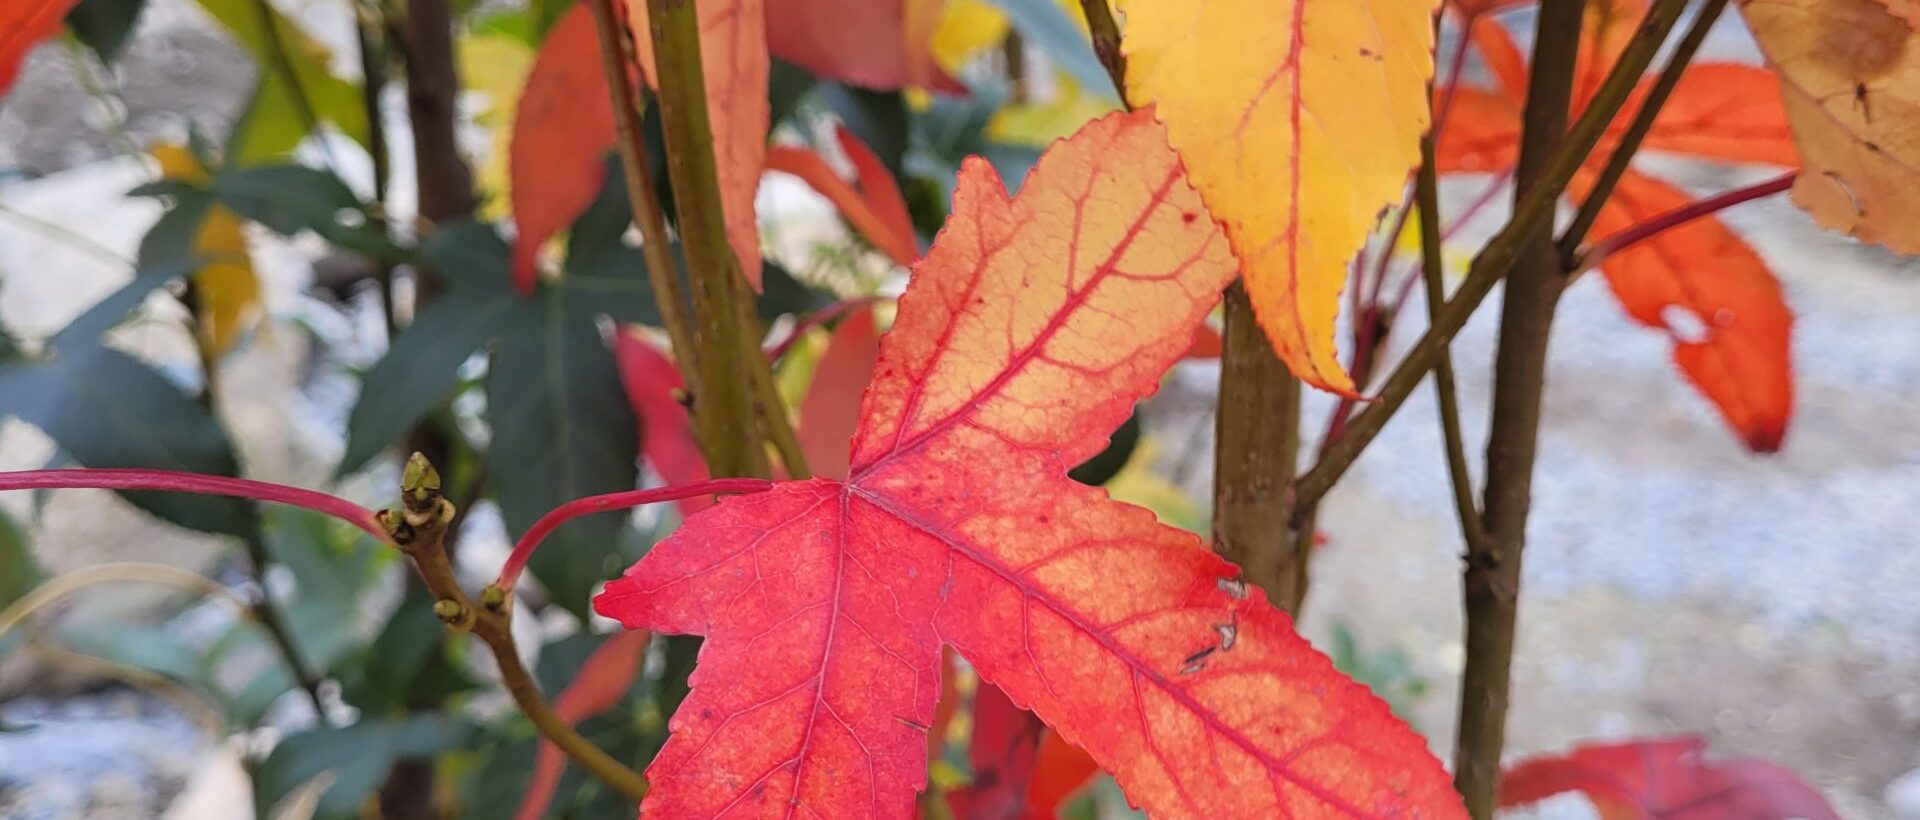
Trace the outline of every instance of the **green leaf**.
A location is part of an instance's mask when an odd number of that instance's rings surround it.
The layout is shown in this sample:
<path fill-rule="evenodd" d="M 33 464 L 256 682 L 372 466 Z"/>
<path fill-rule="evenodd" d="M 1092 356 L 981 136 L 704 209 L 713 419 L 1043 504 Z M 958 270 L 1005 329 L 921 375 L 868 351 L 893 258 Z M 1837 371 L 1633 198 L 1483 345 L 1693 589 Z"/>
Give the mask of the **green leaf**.
<path fill-rule="evenodd" d="M 1015 28 L 1025 40 L 1035 45 L 1086 89 L 1114 99 L 1118 97 L 1111 80 L 1092 48 L 1090 40 L 1055 0 L 990 0 L 1006 12 Z"/>
<path fill-rule="evenodd" d="M 903 177 L 903 159 L 908 148 L 910 131 L 908 111 L 903 95 L 897 92 L 881 92 L 833 83 L 818 86 L 819 97 L 842 121 L 846 128 L 870 148 L 896 178 Z M 946 96 L 938 94 L 936 101 Z"/>
<path fill-rule="evenodd" d="M 193 269 L 192 262 L 163 264 L 137 272 L 133 280 L 89 308 L 55 335 L 48 343 L 55 349 L 83 347 L 97 343 L 100 336 L 122 322 L 154 292 Z"/>
<path fill-rule="evenodd" d="M 0 365 L 0 416 L 12 415 L 41 429 L 78 463 L 90 467 L 152 468 L 234 476 L 238 467 L 230 440 L 205 407 L 143 364 L 118 351 L 93 343 L 67 344 L 68 327 L 54 354 L 44 360 Z M 257 526 L 252 507 L 237 499 L 164 493 L 126 492 L 123 497 L 148 512 L 190 529 L 244 536 Z"/>
<path fill-rule="evenodd" d="M 495 287 L 457 284 L 418 314 L 413 323 L 398 335 L 387 352 L 363 377 L 360 396 L 350 414 L 347 427 L 347 446 L 335 476 L 343 476 L 359 469 L 399 440 L 413 424 L 425 417 L 455 392 L 464 362 L 483 350 L 499 331 L 504 318 L 519 306 L 519 300 L 503 278 Z"/>
<path fill-rule="evenodd" d="M 39 584 L 43 579 L 43 574 L 23 535 L 9 517 L 0 511 L 0 608 L 10 605 Z"/>
<path fill-rule="evenodd" d="M 492 434 L 488 452 L 497 498 L 509 532 L 517 537 L 547 511 L 574 498 L 632 489 L 637 481 L 637 434 L 634 416 L 623 395 L 614 359 L 591 314 L 583 314 L 577 301 L 558 297 L 543 291 L 508 316 L 494 350 L 487 381 L 488 419 Z M 604 579 L 604 558 L 621 550 L 624 517 L 616 514 L 592 516 L 569 523 L 550 536 L 528 565 L 557 603 L 586 620 L 592 585 Z"/>
<path fill-rule="evenodd" d="M 472 735 L 471 726 L 438 714 L 421 714 L 402 719 L 367 718 L 347 727 L 318 729 L 285 737 L 254 772 L 255 811 L 258 816 L 273 816 L 273 810 L 288 794 L 322 774 L 332 774 L 332 783 L 319 797 L 316 818 L 358 818 L 362 803 L 379 787 L 394 762 L 402 758 L 430 757 L 465 743 Z"/>
<path fill-rule="evenodd" d="M 212 678 L 213 668 L 204 652 L 184 641 L 171 630 L 119 622 L 62 626 L 57 632 L 62 644 L 74 651 L 122 665 L 150 671 L 209 695 L 220 697 L 222 692 Z"/>
<path fill-rule="evenodd" d="M 806 71 L 775 57 L 771 62 L 768 93 L 771 125 L 776 128 L 795 114 L 798 110 L 802 101 L 815 87 L 816 79 Z"/>
<path fill-rule="evenodd" d="M 221 172 L 214 177 L 210 193 L 237 214 L 286 237 L 310 230 L 336 245 L 391 262 L 405 261 L 406 254 L 375 226 L 371 212 L 337 176 L 329 171 L 288 163 Z"/>
<path fill-rule="evenodd" d="M 807 285 L 799 281 L 781 266 L 768 260 L 763 267 L 763 290 L 756 305 L 760 318 L 769 323 L 783 315 L 805 315 L 831 305 L 835 300 L 834 294 Z"/>
<path fill-rule="evenodd" d="M 235 166 L 251 165 L 287 154 L 307 135 L 308 129 L 273 46 L 259 14 L 258 0 L 197 0 L 203 8 L 229 31 L 238 43 L 254 57 L 262 77 L 254 95 L 228 141 L 228 164 Z M 326 48 L 271 8 L 268 17 L 293 69 L 293 73 L 316 118 L 330 123 L 354 140 L 364 142 L 366 120 L 358 85 L 333 76 L 328 69 L 329 54 Z"/>
<path fill-rule="evenodd" d="M 115 61 L 136 24 L 147 0 L 82 0 L 67 13 L 65 23 L 79 41 L 95 51 L 103 62 L 110 64 Z"/>
<path fill-rule="evenodd" d="M 433 599 L 419 586 L 411 584 L 405 598 L 373 642 L 337 667 L 345 701 L 369 714 L 400 714 L 409 709 L 444 703 L 449 696 L 472 689 L 476 684 L 466 675 L 457 653 L 458 644 L 446 641 L 446 629 L 432 611 Z"/>

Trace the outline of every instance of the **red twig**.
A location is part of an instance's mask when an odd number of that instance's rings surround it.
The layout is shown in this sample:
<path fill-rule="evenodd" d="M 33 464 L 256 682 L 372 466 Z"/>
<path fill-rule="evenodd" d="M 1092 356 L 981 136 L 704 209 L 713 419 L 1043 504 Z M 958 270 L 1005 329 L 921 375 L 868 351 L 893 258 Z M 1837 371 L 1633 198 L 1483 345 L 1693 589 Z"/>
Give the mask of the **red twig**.
<path fill-rule="evenodd" d="M 767 348 L 765 354 L 769 362 L 778 361 L 801 337 L 810 328 L 821 325 L 843 315 L 880 301 L 882 297 L 874 296 L 865 296 L 836 301 L 798 320 L 790 334 L 780 342 Z"/>
<path fill-rule="evenodd" d="M 505 593 L 512 590 L 530 557 L 547 535 L 568 521 L 587 515 L 704 495 L 728 493 L 756 493 L 771 489 L 775 482 L 762 479 L 740 478 L 726 478 L 653 489 L 610 493 L 575 499 L 553 509 L 543 516 L 518 540 L 494 584 Z"/>
<path fill-rule="evenodd" d="M 371 511 L 343 498 L 312 490 L 253 480 L 162 470 L 132 469 L 49 469 L 32 471 L 0 472 L 0 491 L 36 489 L 98 489 L 173 492 L 244 498 L 285 504 L 325 514 L 349 523 L 371 534 L 384 543 L 391 543 L 391 537 L 379 524 Z"/>
<path fill-rule="evenodd" d="M 1709 216 L 1736 205 L 1782 192 L 1792 188 L 1799 171 L 1793 171 L 1765 181 L 1698 200 L 1642 221 L 1594 243 L 1580 257 L 1575 271 L 1583 271 L 1599 266 L 1608 258 L 1638 243 L 1701 218 Z"/>

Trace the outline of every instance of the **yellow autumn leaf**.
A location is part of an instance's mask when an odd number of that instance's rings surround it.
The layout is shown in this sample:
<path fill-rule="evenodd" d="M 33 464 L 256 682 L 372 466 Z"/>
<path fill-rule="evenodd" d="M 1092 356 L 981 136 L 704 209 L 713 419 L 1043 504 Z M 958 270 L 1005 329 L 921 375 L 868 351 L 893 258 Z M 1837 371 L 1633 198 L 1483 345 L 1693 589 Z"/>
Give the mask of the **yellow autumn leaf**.
<path fill-rule="evenodd" d="M 223 206 L 214 203 L 208 207 L 194 236 L 193 251 L 202 266 L 193 272 L 193 297 L 196 301 L 196 339 L 205 361 L 214 361 L 229 350 L 240 337 L 258 323 L 262 312 L 260 283 L 251 263 L 241 218 Z M 166 180 L 203 185 L 209 181 L 209 173 L 189 149 L 179 144 L 158 144 L 149 149 Z"/>
<path fill-rule="evenodd" d="M 478 215 L 489 221 L 505 217 L 511 208 L 507 195 L 509 188 L 509 149 L 516 106 L 535 56 L 534 50 L 520 39 L 503 34 L 482 32 L 461 37 L 456 46 L 462 77 L 468 89 L 484 99 L 484 107 L 474 113 L 474 120 L 488 133 L 488 149 L 483 161 L 477 165 L 475 183 L 482 199 Z"/>
<path fill-rule="evenodd" d="M 1010 29 L 1010 22 L 1004 11 L 984 0 L 952 0 L 945 5 L 931 41 L 931 52 L 937 64 L 945 71 L 954 73 L 978 55 L 1002 42 Z"/>
<path fill-rule="evenodd" d="M 1109 97 L 1086 92 L 1066 71 L 1055 71 L 1055 88 L 1045 101 L 1007 104 L 995 113 L 988 127 L 988 136 L 995 141 L 1041 147 L 1068 136 L 1089 121 L 1117 109 L 1116 101 Z"/>
<path fill-rule="evenodd" d="M 1152 105 L 1204 200 L 1223 227 L 1239 259 L 1256 313 L 1276 351 L 1300 379 L 1325 389 L 1352 395 L 1355 385 L 1336 357 L 1335 324 L 1347 265 L 1364 244 L 1384 206 L 1399 199 L 1418 157 L 1418 140 L 1428 123 L 1426 84 L 1432 73 L 1432 22 L 1439 0 L 1120 0 L 1128 98 L 1136 106 Z"/>
<path fill-rule="evenodd" d="M 1782 97 L 1803 165 L 1793 190 L 1794 201 L 1823 225 L 1907 254 L 1920 253 L 1920 228 L 1911 217 L 1920 210 L 1920 135 L 1911 125 L 1920 119 L 1920 35 L 1913 26 L 1920 17 L 1920 4 L 1909 0 L 1741 0 L 1740 8 L 1770 64 L 1779 75 Z"/>

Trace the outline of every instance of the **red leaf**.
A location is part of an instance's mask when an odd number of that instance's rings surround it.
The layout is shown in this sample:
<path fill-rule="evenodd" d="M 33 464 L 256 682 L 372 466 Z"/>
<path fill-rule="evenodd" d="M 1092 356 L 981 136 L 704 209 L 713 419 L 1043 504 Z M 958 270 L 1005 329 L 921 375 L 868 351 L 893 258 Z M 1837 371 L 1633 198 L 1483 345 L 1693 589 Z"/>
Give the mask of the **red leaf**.
<path fill-rule="evenodd" d="M 842 127 L 837 133 L 841 144 L 853 160 L 860 178 L 858 190 L 841 179 L 818 154 L 808 149 L 790 146 L 776 146 L 767 151 L 766 170 L 793 174 L 831 201 L 844 217 L 872 243 L 899 264 L 911 265 L 919 256 L 909 215 L 894 178 L 864 144 Z"/>
<path fill-rule="evenodd" d="M 1066 741 L 1053 731 L 1047 730 L 1041 737 L 1034 774 L 1027 791 L 1027 816 L 1039 818 L 1054 818 L 1065 801 L 1089 785 L 1099 770 L 1098 765 L 1085 751 Z"/>
<path fill-rule="evenodd" d="M 1664 820 L 1766 820 L 1789 817 L 1830 820 L 1839 818 L 1821 795 L 1788 770 L 1762 760 L 1742 758 L 1709 761 L 1703 760 L 1704 742 L 1693 737 L 1578 746 L 1566 756 L 1534 758 L 1515 765 L 1503 774 L 1499 801 L 1502 808 L 1523 805 L 1569 791 L 1580 791 L 1596 804 L 1604 818 L 1660 818 Z"/>
<path fill-rule="evenodd" d="M 1756 453 L 1779 449 L 1792 412 L 1791 316 L 1777 282 L 1762 259 L 1719 219 L 1702 219 L 1664 232 L 1610 257 L 1601 269 L 1628 314 L 1642 324 L 1674 335 L 1676 364 Z M 1720 160 L 1769 164 L 1793 164 L 1797 158 L 1775 78 L 1768 71 L 1748 66 L 1711 63 L 1691 66 L 1659 114 L 1644 147 Z M 1473 42 L 1497 68 L 1499 92 L 1460 87 L 1436 155 L 1441 173 L 1511 168 L 1516 159 L 1523 74 L 1516 78 L 1518 52 L 1504 28 L 1484 20 L 1474 28 Z M 1583 30 L 1581 102 L 1596 87 L 1645 12 L 1644 0 L 1604 0 L 1589 5 L 1589 18 Z M 1631 170 L 1610 197 L 1590 235 L 1603 238 L 1690 202 L 1684 192 Z M 1583 200 L 1628 122 L 1620 117 L 1569 188 L 1570 198 Z M 1650 85 L 1642 82 L 1627 110 L 1637 110 Z"/>
<path fill-rule="evenodd" d="M 604 712 L 618 704 L 629 689 L 642 667 L 649 642 L 649 633 L 635 631 L 617 634 L 604 641 L 587 659 L 573 680 L 553 703 L 554 711 L 570 725 Z M 515 815 L 516 820 L 536 820 L 544 816 L 558 786 L 565 763 L 564 755 L 557 746 L 543 739 L 539 744 L 527 793 Z"/>
<path fill-rule="evenodd" d="M 77 4 L 78 0 L 9 0 L 0 4 L 0 96 L 8 90 L 28 52 L 41 41 L 60 30 L 65 15 Z"/>
<path fill-rule="evenodd" d="M 818 76 L 878 90 L 892 90 L 915 86 L 957 95 L 965 95 L 966 89 L 934 64 L 930 49 L 930 40 L 941 0 L 778 0 L 767 5 L 767 37 L 772 53 Z"/>
<path fill-rule="evenodd" d="M 518 229 L 513 251 L 513 284 L 524 295 L 532 294 L 536 276 L 535 258 L 541 246 L 586 210 L 598 195 L 603 181 L 603 155 L 617 140 L 611 100 L 601 63 L 597 32 L 590 8 L 584 3 L 573 6 L 550 30 L 529 73 L 514 120 L 509 163 L 513 215 Z"/>
<path fill-rule="evenodd" d="M 974 781 L 965 788 L 947 794 L 950 809 L 958 820 L 1018 820 L 1026 815 L 1028 785 L 1035 770 L 1038 749 L 1044 726 L 1038 717 L 1016 705 L 997 687 L 983 683 L 976 692 L 973 703 L 973 730 L 968 756 L 974 772 Z"/>
<path fill-rule="evenodd" d="M 1719 160 L 1793 167 L 1800 163 L 1781 99 L 1778 78 L 1770 71 L 1759 67 L 1724 63 L 1709 63 L 1692 66 L 1682 77 L 1645 140 L 1644 148 Z M 1629 102 L 1626 110 L 1638 110 L 1638 99 Z"/>
<path fill-rule="evenodd" d="M 598 597 L 596 608 L 632 628 L 707 635 L 689 698 L 672 719 L 673 736 L 652 765 L 645 811 L 661 817 L 759 816 L 906 817 L 925 778 L 928 723 L 934 718 L 941 644 L 952 645 L 980 674 L 1098 759 L 1145 809 L 1161 817 L 1262 816 L 1332 812 L 1462 817 L 1460 802 L 1422 740 L 1294 633 L 1290 621 L 1193 536 L 1065 477 L 1068 469 L 1093 454 L 1190 343 L 1194 328 L 1239 267 L 1148 112 L 1101 118 L 1046 152 L 1012 201 L 989 164 L 976 158 L 964 163 L 948 223 L 904 294 L 863 406 L 847 481 L 788 481 L 765 493 L 729 498 L 692 518 Z"/>
<path fill-rule="evenodd" d="M 1675 362 L 1754 451 L 1765 453 L 1779 450 L 1792 412 L 1793 388 L 1791 357 L 1792 316 L 1778 284 L 1762 259 L 1718 218 L 1706 218 L 1673 228 L 1609 257 L 1601 269 L 1626 312 L 1642 325 L 1666 330 L 1673 336 Z M 1606 236 L 1691 202 L 1691 196 L 1658 180 L 1630 171 L 1622 180 L 1594 225 L 1594 235 Z M 1572 188 L 1582 195 L 1592 184 L 1583 174 Z"/>
<path fill-rule="evenodd" d="M 702 0 L 698 4 L 702 68 L 708 101 L 708 111 L 716 152 L 716 171 L 729 240 L 743 273 L 756 292 L 760 290 L 762 261 L 755 218 L 755 197 L 766 160 L 766 142 L 771 116 L 767 95 L 770 67 L 767 45 L 767 17 L 762 0 Z M 628 23 L 641 69 L 649 85 L 658 89 L 645 0 L 627 0 Z M 771 5 L 778 9 L 792 0 L 780 0 Z"/>
<path fill-rule="evenodd" d="M 704 481 L 709 477 L 704 458 L 695 441 L 687 411 L 677 395 L 683 386 L 682 376 L 673 362 L 631 329 L 623 329 L 616 337 L 615 354 L 623 385 L 640 425 L 640 453 L 668 485 L 683 485 Z M 706 495 L 676 501 L 683 517 L 711 505 L 712 501 Z"/>
<path fill-rule="evenodd" d="M 801 407 L 799 437 L 808 463 L 815 474 L 826 478 L 841 479 L 847 475 L 849 447 L 858 423 L 862 394 L 872 378 L 879 353 L 879 338 L 871 310 L 859 310 L 850 315 L 836 328 L 820 361 Z"/>

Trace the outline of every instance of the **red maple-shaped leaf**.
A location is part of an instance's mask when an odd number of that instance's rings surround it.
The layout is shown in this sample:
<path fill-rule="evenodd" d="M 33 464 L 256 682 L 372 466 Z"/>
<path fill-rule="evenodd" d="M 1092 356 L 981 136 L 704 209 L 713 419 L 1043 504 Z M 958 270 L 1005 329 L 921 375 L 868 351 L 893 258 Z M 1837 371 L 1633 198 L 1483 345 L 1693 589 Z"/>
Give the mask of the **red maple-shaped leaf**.
<path fill-rule="evenodd" d="M 1762 760 L 1737 758 L 1708 761 L 1703 756 L 1704 744 L 1697 736 L 1577 747 L 1566 755 L 1525 760 L 1503 773 L 1499 802 L 1502 807 L 1519 806 L 1570 791 L 1580 791 L 1593 802 L 1604 820 L 1775 820 L 1779 818 L 1805 818 L 1809 820 L 1837 820 L 1838 816 L 1818 792 L 1783 767 Z"/>
<path fill-rule="evenodd" d="M 1111 770 L 1132 799 L 1158 817 L 1463 816 L 1459 801 L 1421 739 L 1293 632 L 1290 621 L 1191 535 L 1067 478 L 1067 470 L 1092 455 L 1189 344 L 1196 325 L 1238 267 L 1149 112 L 1105 117 L 1046 152 L 1013 200 L 989 164 L 972 158 L 962 168 L 949 221 L 902 298 L 862 408 L 847 480 L 785 481 L 766 493 L 726 499 L 693 517 L 598 597 L 596 609 L 632 628 L 706 635 L 690 696 L 671 721 L 672 737 L 651 766 L 644 812 L 657 817 L 908 817 L 925 778 L 928 727 L 936 712 L 941 644 L 951 645 L 991 682 Z"/>
<path fill-rule="evenodd" d="M 1627 313 L 1641 324 L 1668 332 L 1679 368 L 1754 452 L 1775 452 L 1781 445 L 1792 413 L 1791 314 L 1775 278 L 1760 256 L 1720 220 L 1710 217 L 1661 233 L 1605 260 L 1600 268 Z M 1723 161 L 1788 166 L 1798 164 L 1775 77 L 1762 67 L 1708 62 L 1690 67 L 1661 111 L 1643 145 L 1648 149 Z M 1439 171 L 1504 172 L 1516 163 L 1526 71 L 1523 57 L 1497 21 L 1479 20 L 1470 35 L 1496 83 L 1492 90 L 1465 87 L 1435 92 L 1453 98 L 1438 153 Z M 1599 87 L 1646 10 L 1644 0 L 1598 0 L 1590 4 L 1575 84 L 1577 107 Z M 1618 184 L 1593 226 L 1594 238 L 1604 237 L 1687 204 L 1691 198 L 1673 186 L 1633 169 Z M 1585 198 L 1628 122 L 1620 117 L 1568 190 L 1576 202 Z M 1643 83 L 1625 110 L 1637 110 L 1651 83 Z"/>

